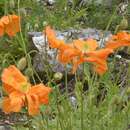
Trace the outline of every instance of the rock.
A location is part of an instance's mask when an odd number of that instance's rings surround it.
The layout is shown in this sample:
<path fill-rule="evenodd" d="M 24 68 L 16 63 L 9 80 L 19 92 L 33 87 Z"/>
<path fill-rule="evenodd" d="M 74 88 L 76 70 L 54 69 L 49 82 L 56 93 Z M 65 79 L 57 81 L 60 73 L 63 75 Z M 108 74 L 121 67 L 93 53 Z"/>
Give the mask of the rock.
<path fill-rule="evenodd" d="M 6 130 L 4 126 L 0 126 L 0 130 Z"/>
<path fill-rule="evenodd" d="M 0 130 L 13 130 L 8 126 L 0 126 Z"/>

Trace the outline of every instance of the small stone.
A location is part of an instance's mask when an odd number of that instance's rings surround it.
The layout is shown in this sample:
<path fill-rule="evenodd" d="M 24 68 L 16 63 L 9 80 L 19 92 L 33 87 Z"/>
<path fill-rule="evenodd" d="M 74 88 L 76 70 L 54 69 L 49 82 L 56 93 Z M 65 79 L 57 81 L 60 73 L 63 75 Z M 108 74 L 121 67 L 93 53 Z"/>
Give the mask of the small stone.
<path fill-rule="evenodd" d="M 5 130 L 5 127 L 4 126 L 0 126 L 0 130 Z"/>
<path fill-rule="evenodd" d="M 76 97 L 72 96 L 69 97 L 71 103 L 74 108 L 78 107 L 77 106 L 77 101 Z"/>

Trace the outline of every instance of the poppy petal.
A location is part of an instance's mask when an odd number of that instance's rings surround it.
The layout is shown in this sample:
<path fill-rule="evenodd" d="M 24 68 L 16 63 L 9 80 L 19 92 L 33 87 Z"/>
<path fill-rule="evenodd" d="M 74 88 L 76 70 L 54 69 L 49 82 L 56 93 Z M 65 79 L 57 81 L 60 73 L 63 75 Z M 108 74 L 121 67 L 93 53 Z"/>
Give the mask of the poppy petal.
<path fill-rule="evenodd" d="M 4 25 L 0 20 L 0 37 L 4 35 Z"/>
<path fill-rule="evenodd" d="M 7 16 L 3 16 L 0 20 L 4 25 L 10 24 L 9 23 L 9 17 Z"/>
<path fill-rule="evenodd" d="M 37 84 L 39 85 L 32 86 L 29 92 L 29 94 L 34 94 L 38 96 L 39 100 L 40 103 L 43 104 L 48 104 L 49 100 L 49 93 L 53 90 L 49 87 L 47 87 L 42 84 Z"/>
<path fill-rule="evenodd" d="M 113 50 L 118 48 L 121 47 L 126 46 L 130 46 L 130 41 L 121 40 L 123 41 L 119 40 L 117 41 L 108 41 L 106 44 L 105 48 L 113 49 Z"/>
<path fill-rule="evenodd" d="M 74 40 L 73 44 L 75 45 L 73 46 L 82 51 L 92 51 L 96 50 L 96 49 L 98 46 L 97 42 L 95 41 L 97 40 L 89 39 L 85 41 L 81 40 Z"/>
<path fill-rule="evenodd" d="M 94 67 L 94 69 L 97 73 L 101 75 L 105 73 L 106 72 L 108 68 L 107 65 L 106 60 L 100 59 L 96 57 L 89 57 L 84 60 L 91 63 L 93 63 Z"/>
<path fill-rule="evenodd" d="M 23 99 L 24 96 L 19 93 L 15 92 L 14 92 L 10 94 L 9 98 L 6 97 L 3 101 L 3 111 L 6 113 L 15 112 L 19 112 L 21 109 L 23 105 L 23 101 L 24 97 Z"/>
<path fill-rule="evenodd" d="M 74 59 L 73 58 L 81 55 L 81 52 L 78 50 L 74 48 L 70 47 L 67 47 L 69 48 L 59 51 L 58 55 L 58 59 L 61 63 L 65 64 L 70 62 Z"/>
<path fill-rule="evenodd" d="M 111 39 L 114 40 L 125 40 L 130 41 L 130 34 L 127 34 L 129 33 L 122 31 L 124 32 L 119 32 L 115 35 L 113 35 Z"/>
<path fill-rule="evenodd" d="M 20 18 L 18 16 L 14 15 L 10 15 L 8 16 L 9 18 L 9 22 L 5 27 L 5 32 L 11 37 L 15 35 L 16 33 L 20 31 Z"/>
<path fill-rule="evenodd" d="M 39 112 L 39 101 L 38 96 L 34 94 L 32 95 L 27 94 L 29 95 L 26 96 L 27 100 L 28 110 L 29 115 L 33 115 L 31 116 L 38 114 Z"/>
<path fill-rule="evenodd" d="M 101 58 L 102 59 L 106 59 L 107 58 L 109 54 L 113 53 L 113 50 L 111 49 L 105 48 L 107 49 L 102 49 L 95 51 L 91 51 L 87 53 L 85 53 L 86 56 L 95 57 Z"/>
<path fill-rule="evenodd" d="M 12 87 L 15 89 L 20 90 L 21 86 L 21 82 L 22 83 L 26 82 L 25 83 L 27 82 L 27 78 L 13 65 L 12 65 L 7 68 L 5 68 L 2 74 L 2 81 L 3 83 Z M 8 91 L 7 88 L 10 88 L 5 86 L 7 91 Z"/>
<path fill-rule="evenodd" d="M 3 87 L 5 92 L 8 94 L 13 93 L 11 92 L 15 91 L 17 90 L 13 87 L 7 84 L 3 83 Z"/>
<path fill-rule="evenodd" d="M 52 30 L 50 26 L 46 26 L 45 31 L 45 35 L 46 33 L 47 37 L 51 36 L 52 37 L 56 37 L 56 35 L 53 29 Z"/>
<path fill-rule="evenodd" d="M 74 74 L 80 64 L 86 62 L 92 63 L 94 65 L 94 69 L 97 73 L 101 75 L 105 73 L 107 70 L 108 69 L 107 65 L 106 60 L 101 59 L 96 57 L 83 57 L 81 58 L 74 63 L 72 64 L 74 64 L 73 67 L 72 71 Z"/>
<path fill-rule="evenodd" d="M 14 92 L 9 95 L 11 108 L 12 112 L 20 112 L 21 109 L 24 105 L 25 100 L 25 96 L 22 94 L 16 91 Z"/>
<path fill-rule="evenodd" d="M 49 44 L 50 47 L 53 48 L 58 48 L 61 44 L 65 44 L 64 43 L 62 40 L 58 40 L 56 37 L 56 35 L 53 29 L 52 30 L 50 26 L 47 26 L 45 30 L 45 33 L 47 37 Z"/>
<path fill-rule="evenodd" d="M 6 96 L 3 100 L 2 110 L 6 113 L 10 113 L 12 111 L 10 101 L 11 100 L 7 97 Z"/>

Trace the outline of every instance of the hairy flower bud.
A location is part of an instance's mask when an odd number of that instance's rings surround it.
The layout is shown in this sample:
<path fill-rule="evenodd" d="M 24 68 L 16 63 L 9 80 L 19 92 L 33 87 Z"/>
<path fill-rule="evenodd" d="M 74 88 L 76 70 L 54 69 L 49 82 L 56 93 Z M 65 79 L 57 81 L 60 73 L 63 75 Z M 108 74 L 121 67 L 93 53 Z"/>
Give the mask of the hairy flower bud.
<path fill-rule="evenodd" d="M 24 70 L 27 65 L 27 61 L 25 57 L 22 57 L 18 62 L 17 67 L 19 68 L 17 69 Z"/>

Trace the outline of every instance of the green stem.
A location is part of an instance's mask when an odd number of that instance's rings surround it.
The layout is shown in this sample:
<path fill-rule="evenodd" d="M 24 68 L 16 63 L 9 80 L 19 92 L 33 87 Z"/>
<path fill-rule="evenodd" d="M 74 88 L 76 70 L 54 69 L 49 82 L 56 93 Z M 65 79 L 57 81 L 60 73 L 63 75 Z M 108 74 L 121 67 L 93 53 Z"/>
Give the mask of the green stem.
<path fill-rule="evenodd" d="M 32 129 L 31 125 L 32 127 L 31 122 L 31 120 L 30 122 L 31 118 L 27 113 L 28 122 L 28 126 L 29 130 L 33 130 Z"/>
<path fill-rule="evenodd" d="M 8 13 L 8 1 L 4 1 L 4 14 L 7 15 Z"/>
<path fill-rule="evenodd" d="M 40 113 L 42 118 L 40 129 L 43 129 L 44 124 L 45 126 L 44 120 L 44 116 L 42 112 Z"/>
<path fill-rule="evenodd" d="M 85 64 L 83 64 L 83 77 L 82 86 L 80 86 L 81 100 L 81 130 L 84 130 L 84 111 L 83 113 L 84 109 L 83 98 L 83 88 L 85 80 Z"/>
<path fill-rule="evenodd" d="M 117 6 L 114 11 L 109 21 L 108 22 L 107 26 L 106 27 L 105 32 L 109 30 L 107 29 L 109 29 L 111 24 L 113 20 L 113 18 L 115 15 L 117 11 L 118 7 L 119 6 Z M 103 41 L 104 37 L 105 33 L 104 32 L 101 42 L 101 46 L 103 45 L 104 39 Z"/>
<path fill-rule="evenodd" d="M 83 103 L 83 92 L 81 90 L 81 130 L 84 130 L 84 122 L 83 124 L 84 120 L 84 117 L 83 114 L 84 116 L 83 109 L 84 111 L 83 106 L 84 108 Z"/>
<path fill-rule="evenodd" d="M 63 123 L 61 122 L 60 117 L 63 117 L 61 116 L 60 107 L 59 107 L 59 103 L 58 103 L 58 96 L 60 95 L 58 94 L 59 93 L 58 90 L 57 90 L 58 88 L 56 88 L 56 107 L 57 107 L 57 111 L 59 112 L 57 113 L 57 121 L 58 123 L 57 123 L 57 128 L 58 128 L 58 124 L 60 124 L 61 130 L 64 130 L 64 126 L 62 125 Z M 57 130 L 58 130 L 58 129 Z"/>
<path fill-rule="evenodd" d="M 105 30 L 105 32 L 108 31 L 109 28 L 113 20 L 113 18 L 115 15 L 117 11 L 118 7 L 119 6 L 117 6 L 114 11 L 109 21 L 108 22 L 107 26 Z"/>
<path fill-rule="evenodd" d="M 67 97 L 68 93 L 68 89 L 67 82 L 68 84 L 67 79 L 68 81 L 67 72 L 67 66 L 65 66 L 65 84 L 66 94 Z"/>

